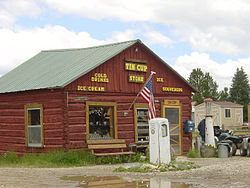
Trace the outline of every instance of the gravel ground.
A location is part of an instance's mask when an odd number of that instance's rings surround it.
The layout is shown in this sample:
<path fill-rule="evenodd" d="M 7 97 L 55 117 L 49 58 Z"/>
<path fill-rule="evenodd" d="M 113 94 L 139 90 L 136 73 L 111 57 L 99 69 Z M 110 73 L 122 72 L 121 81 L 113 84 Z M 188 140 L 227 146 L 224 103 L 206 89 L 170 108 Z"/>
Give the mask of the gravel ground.
<path fill-rule="evenodd" d="M 59 179 L 64 176 L 117 176 L 128 177 L 151 178 L 157 178 L 164 181 L 181 182 L 188 184 L 192 184 L 191 187 L 250 187 L 250 157 L 244 157 L 236 156 L 228 158 L 202 158 L 190 159 L 182 156 L 177 158 L 177 161 L 191 161 L 201 166 L 201 168 L 189 170 L 173 172 L 153 173 L 136 173 L 126 172 L 114 173 L 113 170 L 122 165 L 102 165 L 85 167 L 63 168 L 0 168 L 0 188 L 4 188 L 49 187 L 79 187 L 80 183 L 81 182 Z"/>

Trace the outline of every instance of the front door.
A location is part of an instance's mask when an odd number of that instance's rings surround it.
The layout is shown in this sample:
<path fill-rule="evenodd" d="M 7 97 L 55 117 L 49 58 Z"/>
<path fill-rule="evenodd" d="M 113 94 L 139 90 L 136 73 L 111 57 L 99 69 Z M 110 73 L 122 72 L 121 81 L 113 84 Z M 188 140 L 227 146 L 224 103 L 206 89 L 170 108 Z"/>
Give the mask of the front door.
<path fill-rule="evenodd" d="M 162 117 L 167 118 L 169 122 L 170 141 L 170 144 L 171 146 L 174 150 L 176 155 L 180 155 L 182 151 L 182 135 L 181 116 L 181 106 L 179 105 L 172 105 L 174 106 L 164 104 L 162 113 L 163 111 Z M 178 102 L 177 104 L 179 104 Z"/>

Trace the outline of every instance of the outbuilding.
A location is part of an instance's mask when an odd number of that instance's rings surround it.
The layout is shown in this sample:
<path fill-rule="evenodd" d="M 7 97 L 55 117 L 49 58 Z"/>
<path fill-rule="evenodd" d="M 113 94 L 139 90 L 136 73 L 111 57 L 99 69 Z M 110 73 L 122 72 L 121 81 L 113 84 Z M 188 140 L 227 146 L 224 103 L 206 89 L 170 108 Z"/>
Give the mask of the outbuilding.
<path fill-rule="evenodd" d="M 133 104 L 134 100 L 152 71 L 157 72 L 153 77 L 153 92 L 155 100 L 156 116 L 168 118 L 170 123 L 171 144 L 177 155 L 188 151 L 191 146 L 192 135 L 183 131 L 184 122 L 191 118 L 191 96 L 195 89 L 181 76 L 139 40 L 122 42 L 87 48 L 54 50 L 42 51 L 38 54 L 0 78 L 0 152 L 15 151 L 19 153 L 36 152 L 42 152 L 55 149 L 79 149 L 87 147 L 87 139 L 125 139 L 127 145 L 148 139 L 148 105 L 140 96 Z"/>
<path fill-rule="evenodd" d="M 237 104 L 232 102 L 212 101 L 211 104 L 211 113 L 213 121 L 213 126 L 218 126 L 223 129 L 234 129 L 242 125 L 243 123 L 243 105 Z M 206 114 L 206 107 L 205 103 L 198 104 L 200 105 L 195 106 L 195 122 L 196 128 L 201 120 L 205 118 Z"/>

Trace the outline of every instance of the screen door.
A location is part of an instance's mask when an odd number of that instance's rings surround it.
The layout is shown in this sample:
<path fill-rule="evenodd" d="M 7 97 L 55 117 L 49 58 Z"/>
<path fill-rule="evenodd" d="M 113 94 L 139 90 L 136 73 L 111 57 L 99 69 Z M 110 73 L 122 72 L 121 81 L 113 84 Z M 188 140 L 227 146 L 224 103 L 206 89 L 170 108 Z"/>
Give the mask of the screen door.
<path fill-rule="evenodd" d="M 170 144 L 173 149 L 174 149 L 175 153 L 175 154 L 180 155 L 181 153 L 182 148 L 181 147 L 181 107 L 179 106 L 168 106 L 164 105 L 163 108 L 163 114 L 164 118 L 167 118 L 169 122 L 170 141 Z"/>

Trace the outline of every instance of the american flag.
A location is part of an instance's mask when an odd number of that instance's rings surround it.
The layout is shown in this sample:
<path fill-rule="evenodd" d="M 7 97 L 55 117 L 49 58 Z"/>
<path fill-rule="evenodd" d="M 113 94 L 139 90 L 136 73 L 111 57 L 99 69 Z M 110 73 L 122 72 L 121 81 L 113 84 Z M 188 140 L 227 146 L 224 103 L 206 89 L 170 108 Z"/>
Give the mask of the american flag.
<path fill-rule="evenodd" d="M 155 118 L 156 116 L 156 114 L 154 102 L 153 90 L 152 85 L 152 75 L 148 80 L 148 81 L 145 86 L 142 90 L 140 94 L 143 98 L 143 99 L 149 103 L 149 109 L 148 118 L 149 120 Z"/>

